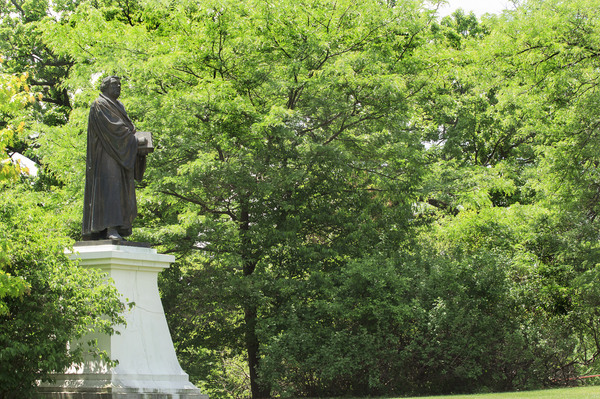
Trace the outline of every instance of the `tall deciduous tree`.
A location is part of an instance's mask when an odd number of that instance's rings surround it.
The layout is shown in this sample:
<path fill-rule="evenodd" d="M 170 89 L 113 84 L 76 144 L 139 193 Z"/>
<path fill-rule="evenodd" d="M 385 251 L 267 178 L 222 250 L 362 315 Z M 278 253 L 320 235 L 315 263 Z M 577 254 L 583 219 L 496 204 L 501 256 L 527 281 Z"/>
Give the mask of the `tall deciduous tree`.
<path fill-rule="evenodd" d="M 488 19 L 489 35 L 479 40 L 461 39 L 461 46 L 443 47 L 436 61 L 450 60 L 451 68 L 440 68 L 436 85 L 423 96 L 423 126 L 431 146 L 427 153 L 435 164 L 423 187 L 423 217 L 430 218 L 448 239 L 429 232 L 424 237 L 436 237 L 440 243 L 455 243 L 429 252 L 437 254 L 426 265 L 461 272 L 475 265 L 473 272 L 483 273 L 498 262 L 498 285 L 507 284 L 506 303 L 514 303 L 510 318 L 517 328 L 508 335 L 512 344 L 501 343 L 508 349 L 520 341 L 524 348 L 521 360 L 534 356 L 521 370 L 532 367 L 530 373 L 511 372 L 517 383 L 523 384 L 526 375 L 534 385 L 552 381 L 564 381 L 595 366 L 599 348 L 593 343 L 598 327 L 594 320 L 596 291 L 589 282 L 596 273 L 595 262 L 591 261 L 598 254 L 596 211 L 596 167 L 597 61 L 593 39 L 598 33 L 598 4 L 590 2 L 529 1 L 501 17 Z M 426 307 L 430 316 L 441 322 L 433 336 L 449 334 L 448 322 L 475 319 L 450 309 L 471 287 L 460 284 L 448 295 L 454 302 L 445 302 L 443 293 L 439 292 L 441 302 L 433 300 Z M 485 374 L 469 356 L 457 356 L 453 361 L 466 367 L 460 372 L 475 378 Z M 438 29 L 435 39 L 439 44 L 450 37 Z M 475 289 L 468 297 L 476 304 L 480 293 Z M 486 279 L 479 275 L 476 284 L 484 284 Z M 468 386 L 468 381 L 455 382 L 449 384 Z M 472 238 L 464 241 L 467 231 Z M 436 381 L 438 387 L 448 382 Z M 493 361 L 500 364 L 508 358 Z M 535 338 L 544 337 L 546 343 Z"/>
<path fill-rule="evenodd" d="M 85 2 L 45 20 L 43 42 L 56 56 L 73 62 L 65 85 L 70 91 L 71 114 L 68 123 L 58 129 L 40 125 L 39 156 L 71 189 L 76 201 L 81 195 L 86 115 L 100 76 L 116 73 L 124 76 L 123 101 L 139 129 L 154 131 L 158 146 L 149 163 L 148 178 L 139 189 L 140 213 L 137 236 L 178 255 L 178 263 L 163 277 L 162 290 L 178 350 L 187 367 L 218 382 L 214 362 L 246 355 L 252 395 L 322 396 L 522 389 L 564 380 L 596 364 L 597 354 L 597 252 L 597 66 L 598 6 L 597 1 L 528 1 L 509 13 L 479 21 L 460 12 L 435 24 L 417 2 L 343 1 L 292 2 L 283 0 L 194 2 L 183 0 L 164 4 Z M 226 384 L 221 394 L 238 389 Z"/>
<path fill-rule="evenodd" d="M 413 132 L 409 116 L 410 100 L 427 84 L 419 79 L 420 61 L 413 54 L 429 21 L 414 2 L 399 2 L 393 7 L 377 1 L 300 2 L 274 1 L 201 3 L 181 1 L 167 8 L 145 9 L 138 23 L 128 24 L 106 18 L 106 10 L 83 5 L 70 17 L 69 24 L 47 26 L 47 37 L 54 50 L 77 62 L 77 84 L 86 84 L 92 74 L 113 71 L 125 76 L 128 112 L 146 129 L 154 130 L 161 148 L 155 152 L 147 190 L 155 196 L 146 200 L 144 220 L 150 228 L 159 215 L 160 229 L 147 229 L 146 237 L 170 251 L 199 253 L 228 269 L 235 278 L 237 305 L 243 313 L 244 343 L 248 359 L 253 397 L 268 397 L 271 384 L 260 379 L 262 350 L 258 329 L 276 307 L 271 303 L 279 293 L 266 291 L 270 280 L 303 278 L 318 270 L 336 272 L 352 258 L 394 242 L 409 216 L 411 194 L 420 175 L 419 136 Z"/>

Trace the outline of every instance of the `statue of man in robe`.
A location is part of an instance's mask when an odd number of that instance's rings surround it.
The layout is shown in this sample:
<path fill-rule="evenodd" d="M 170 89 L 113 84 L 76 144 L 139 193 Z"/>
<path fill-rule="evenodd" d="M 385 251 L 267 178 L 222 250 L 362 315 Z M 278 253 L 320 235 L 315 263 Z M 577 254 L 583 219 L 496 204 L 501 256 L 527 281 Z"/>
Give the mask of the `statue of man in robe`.
<path fill-rule="evenodd" d="M 86 174 L 82 234 L 84 240 L 93 240 L 102 239 L 121 240 L 132 233 L 132 224 L 137 214 L 134 179 L 140 181 L 145 170 L 147 150 L 143 148 L 147 139 L 136 137 L 136 128 L 128 116 L 122 103 L 118 100 L 121 90 L 120 77 L 111 76 L 104 79 L 100 87 L 101 94 L 91 105 L 88 122 Z"/>

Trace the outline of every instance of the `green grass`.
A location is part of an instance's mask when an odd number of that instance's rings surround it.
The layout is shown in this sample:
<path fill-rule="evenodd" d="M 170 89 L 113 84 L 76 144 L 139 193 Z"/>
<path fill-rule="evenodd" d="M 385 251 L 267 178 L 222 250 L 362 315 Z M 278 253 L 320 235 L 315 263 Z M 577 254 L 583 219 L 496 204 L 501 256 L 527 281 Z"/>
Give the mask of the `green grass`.
<path fill-rule="evenodd" d="M 436 396 L 414 398 L 416 399 L 600 399 L 600 386 L 590 386 L 586 387 L 567 388 L 520 392 L 486 394 L 464 395 Z"/>

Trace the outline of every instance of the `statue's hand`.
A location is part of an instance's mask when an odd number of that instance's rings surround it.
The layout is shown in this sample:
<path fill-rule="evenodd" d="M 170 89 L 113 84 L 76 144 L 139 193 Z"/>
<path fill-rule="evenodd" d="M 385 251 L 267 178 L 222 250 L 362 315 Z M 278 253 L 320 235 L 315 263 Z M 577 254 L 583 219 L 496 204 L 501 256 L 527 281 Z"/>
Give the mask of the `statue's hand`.
<path fill-rule="evenodd" d="M 139 137 L 138 140 L 138 145 L 142 146 L 147 144 L 148 142 L 147 138 L 143 137 Z"/>

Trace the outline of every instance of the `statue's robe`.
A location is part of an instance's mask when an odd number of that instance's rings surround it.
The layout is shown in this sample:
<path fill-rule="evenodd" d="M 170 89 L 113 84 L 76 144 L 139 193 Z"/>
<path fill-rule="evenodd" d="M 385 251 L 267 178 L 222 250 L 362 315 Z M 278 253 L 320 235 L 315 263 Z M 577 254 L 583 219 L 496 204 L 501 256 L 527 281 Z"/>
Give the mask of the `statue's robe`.
<path fill-rule="evenodd" d="M 115 226 L 121 236 L 127 236 L 131 234 L 132 223 L 137 214 L 134 179 L 141 180 L 145 167 L 145 156 L 137 156 L 138 144 L 134 134 L 135 128 L 120 101 L 112 99 L 101 93 L 91 106 L 88 123 L 86 176 L 83 217 L 82 235 L 84 240 L 104 238 L 107 228 Z"/>

